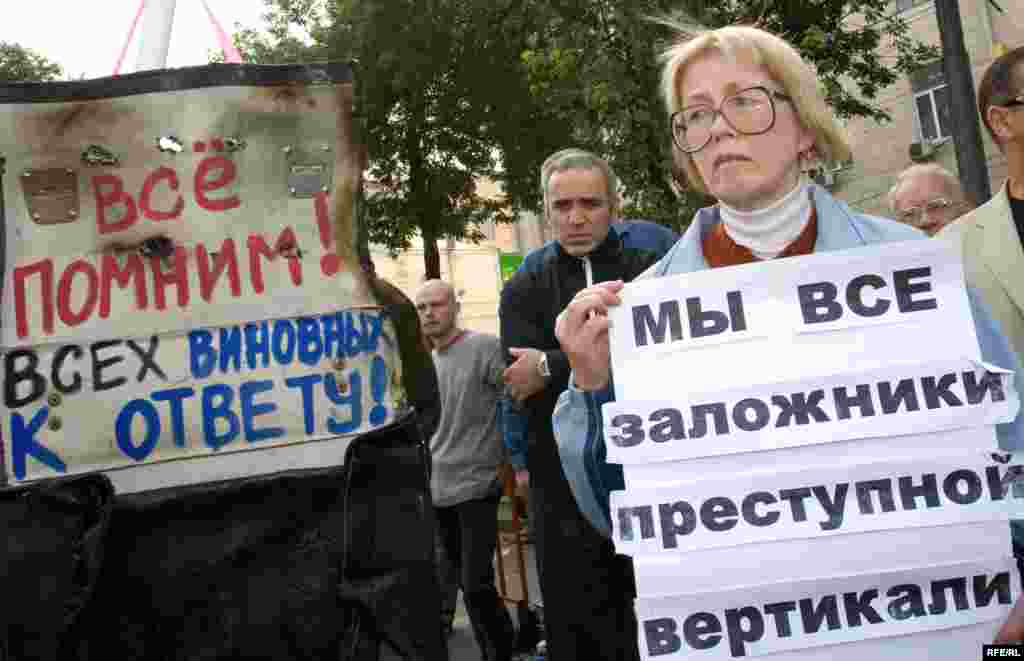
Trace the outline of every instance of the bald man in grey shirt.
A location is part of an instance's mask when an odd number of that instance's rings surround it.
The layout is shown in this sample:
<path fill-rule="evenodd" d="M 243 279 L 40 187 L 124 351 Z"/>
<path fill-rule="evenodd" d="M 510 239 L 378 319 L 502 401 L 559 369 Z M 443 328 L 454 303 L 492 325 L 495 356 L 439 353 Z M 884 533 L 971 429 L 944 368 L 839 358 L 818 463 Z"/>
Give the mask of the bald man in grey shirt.
<path fill-rule="evenodd" d="M 459 305 L 449 284 L 439 280 L 425 282 L 415 300 L 424 334 L 431 342 L 441 398 L 441 418 L 430 443 L 432 462 L 431 489 L 441 543 L 459 583 L 477 642 L 486 661 L 509 661 L 512 655 L 514 631 L 511 619 L 496 591 L 493 563 L 497 536 L 497 507 L 502 492 L 497 469 L 505 457 L 498 421 L 498 405 L 503 389 L 502 374 L 505 368 L 499 340 L 493 336 L 460 329 L 456 324 Z"/>

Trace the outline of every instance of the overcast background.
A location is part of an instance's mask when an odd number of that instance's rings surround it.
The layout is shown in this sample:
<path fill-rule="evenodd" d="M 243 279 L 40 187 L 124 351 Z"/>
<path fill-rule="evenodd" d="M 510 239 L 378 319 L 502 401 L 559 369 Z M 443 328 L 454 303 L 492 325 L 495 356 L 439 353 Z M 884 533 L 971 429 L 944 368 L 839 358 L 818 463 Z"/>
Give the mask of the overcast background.
<path fill-rule="evenodd" d="M 19 2 L 7 1 L 0 22 L 0 41 L 13 42 L 36 51 L 61 65 L 68 79 L 104 77 L 112 74 L 118 55 L 126 40 L 130 26 L 139 5 L 139 0 L 23 0 Z M 190 66 L 208 62 L 210 52 L 219 48 L 217 39 L 200 0 L 177 0 L 168 67 Z M 261 14 L 265 12 L 263 0 L 207 0 L 213 12 L 228 33 L 234 33 L 237 21 L 245 27 L 262 27 Z M 127 52 L 122 72 L 132 71 L 137 51 L 137 44 L 133 41 Z"/>

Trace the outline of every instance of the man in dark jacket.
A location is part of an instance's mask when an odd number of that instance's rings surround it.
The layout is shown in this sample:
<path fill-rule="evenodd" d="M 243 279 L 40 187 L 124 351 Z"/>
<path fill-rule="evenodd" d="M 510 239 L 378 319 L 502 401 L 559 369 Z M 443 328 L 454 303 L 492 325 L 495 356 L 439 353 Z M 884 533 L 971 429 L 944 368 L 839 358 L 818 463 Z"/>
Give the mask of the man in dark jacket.
<path fill-rule="evenodd" d="M 547 650 L 550 661 L 638 659 L 637 626 L 633 608 L 634 587 L 630 559 L 615 555 L 612 543 L 595 531 L 579 512 L 562 470 L 552 430 L 551 416 L 558 397 L 568 384 L 569 366 L 554 334 L 556 316 L 587 283 L 618 279 L 630 281 L 666 254 L 677 238 L 669 229 L 647 222 L 618 222 L 617 178 L 605 160 L 583 150 L 567 149 L 550 156 L 540 169 L 546 217 L 558 239 L 530 253 L 502 291 L 500 310 L 502 347 L 513 359 L 504 376 L 509 394 L 523 403 L 528 421 L 529 446 L 526 458 L 531 490 L 531 523 L 536 547 L 547 634 Z"/>

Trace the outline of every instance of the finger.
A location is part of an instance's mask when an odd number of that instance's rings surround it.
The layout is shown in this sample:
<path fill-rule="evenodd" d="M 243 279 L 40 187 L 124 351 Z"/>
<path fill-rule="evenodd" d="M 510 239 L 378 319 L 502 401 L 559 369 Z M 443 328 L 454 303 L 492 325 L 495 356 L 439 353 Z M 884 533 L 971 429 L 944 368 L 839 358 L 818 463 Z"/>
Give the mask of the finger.
<path fill-rule="evenodd" d="M 592 304 L 585 299 L 571 303 L 557 316 L 555 329 L 556 339 L 564 346 L 567 342 L 571 342 L 581 331 L 584 324 L 591 315 Z"/>
<path fill-rule="evenodd" d="M 607 316 L 595 315 L 585 319 L 576 326 L 571 326 L 572 322 L 567 320 L 556 325 L 556 336 L 563 348 L 570 351 L 574 348 L 588 354 L 592 351 L 596 343 L 602 343 L 606 346 L 608 342 L 608 330 L 612 323 Z M 568 313 L 568 308 L 563 314 Z"/>
<path fill-rule="evenodd" d="M 510 348 L 509 351 L 515 359 L 510 367 L 520 366 L 530 361 L 533 350 L 526 348 Z"/>
<path fill-rule="evenodd" d="M 602 342 L 607 345 L 611 323 L 609 318 L 605 316 L 596 316 L 587 320 L 582 329 L 580 340 L 586 342 L 592 346 L 596 346 Z"/>
<path fill-rule="evenodd" d="M 596 315 L 607 315 L 609 306 L 608 303 L 600 293 L 596 292 L 595 293 L 579 295 L 566 307 L 566 322 L 569 329 L 577 329 L 590 317 Z"/>
<path fill-rule="evenodd" d="M 606 308 L 610 306 L 616 306 L 621 304 L 621 297 L 615 292 L 599 286 L 595 286 L 580 291 L 574 298 L 573 301 L 594 300 L 600 301 L 602 305 Z"/>
<path fill-rule="evenodd" d="M 608 317 L 602 316 L 596 316 L 589 319 L 581 329 L 578 338 L 578 346 L 582 347 L 582 351 L 588 355 L 593 356 L 600 354 L 607 354 L 609 343 L 609 331 L 611 323 Z"/>
<path fill-rule="evenodd" d="M 505 383 L 511 385 L 513 390 L 514 390 L 523 384 L 525 380 L 519 372 L 520 371 L 513 371 L 508 374 L 505 378 Z"/>
<path fill-rule="evenodd" d="M 621 290 L 624 286 L 624 280 L 612 280 L 610 281 L 605 281 L 593 284 L 594 287 L 599 287 L 605 290 L 613 292 L 617 292 Z"/>

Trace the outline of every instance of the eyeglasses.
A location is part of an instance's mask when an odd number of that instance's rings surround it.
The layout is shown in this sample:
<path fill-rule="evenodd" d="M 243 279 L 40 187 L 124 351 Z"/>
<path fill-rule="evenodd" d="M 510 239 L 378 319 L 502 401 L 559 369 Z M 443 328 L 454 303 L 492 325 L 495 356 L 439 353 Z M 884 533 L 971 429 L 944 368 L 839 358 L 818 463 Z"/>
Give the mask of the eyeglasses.
<path fill-rule="evenodd" d="M 902 222 L 917 227 L 922 227 L 929 224 L 927 220 L 932 214 L 948 209 L 955 206 L 959 206 L 960 202 L 956 202 L 943 198 L 937 198 L 927 202 L 922 206 L 909 207 L 898 212 L 898 219 Z"/>
<path fill-rule="evenodd" d="M 756 135 L 765 133 L 773 127 L 776 117 L 774 99 L 787 102 L 792 101 L 790 97 L 762 86 L 754 86 L 737 92 L 724 98 L 717 109 L 709 104 L 697 104 L 685 107 L 670 116 L 670 128 L 675 146 L 685 153 L 694 153 L 701 150 L 710 142 L 712 135 L 712 127 L 717 117 L 721 115 L 728 125 L 740 134 L 749 135 Z"/>

